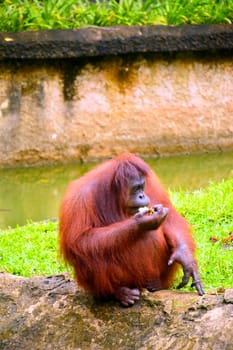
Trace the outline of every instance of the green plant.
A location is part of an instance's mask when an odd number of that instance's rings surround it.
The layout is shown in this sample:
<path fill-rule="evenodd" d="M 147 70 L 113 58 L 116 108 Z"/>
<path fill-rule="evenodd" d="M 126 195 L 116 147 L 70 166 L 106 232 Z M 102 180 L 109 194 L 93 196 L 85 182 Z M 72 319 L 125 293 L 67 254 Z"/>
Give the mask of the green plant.
<path fill-rule="evenodd" d="M 141 25 L 151 25 L 160 24 L 164 25 L 225 23 L 233 23 L 233 2 L 230 0 L 223 1 L 217 0 L 189 0 L 191 1 L 182 0 L 120 0 L 119 3 L 114 0 L 98 0 L 94 3 L 88 0 L 6 0 L 0 2 L 0 15 L 1 19 L 0 26 L 1 31 L 43 30 L 46 29 L 60 29 L 77 28 L 87 26 Z"/>

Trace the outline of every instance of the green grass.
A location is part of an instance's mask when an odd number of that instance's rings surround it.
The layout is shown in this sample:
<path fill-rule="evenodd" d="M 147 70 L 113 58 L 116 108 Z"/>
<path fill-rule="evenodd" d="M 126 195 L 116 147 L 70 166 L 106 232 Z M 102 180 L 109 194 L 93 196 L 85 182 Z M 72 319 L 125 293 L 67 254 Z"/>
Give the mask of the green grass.
<path fill-rule="evenodd" d="M 218 287 L 233 287 L 233 242 L 227 248 L 222 244 L 221 239 L 228 237 L 233 231 L 233 179 L 216 184 L 210 184 L 208 189 L 197 191 L 193 193 L 184 193 L 182 190 L 178 192 L 172 192 L 171 196 L 174 204 L 180 213 L 187 218 L 192 225 L 194 233 L 194 237 L 197 244 L 197 259 L 199 263 L 199 270 L 206 290 Z M 211 236 L 219 239 L 218 243 L 212 243 L 210 240 Z"/>
<path fill-rule="evenodd" d="M 227 237 L 233 230 L 233 179 L 216 184 L 210 184 L 206 190 L 202 190 L 191 193 L 186 193 L 181 190 L 171 192 L 171 197 L 175 206 L 191 223 L 193 227 L 195 239 L 197 243 L 197 257 L 201 275 L 206 291 L 219 287 L 233 287 L 233 246 L 229 245 L 228 249 L 224 249 L 222 242 L 212 243 L 209 238 L 213 236 L 221 239 Z M 57 274 L 68 270 L 58 257 L 57 248 L 57 223 L 53 222 L 41 222 L 39 223 L 30 223 L 26 226 L 0 231 L 0 269 L 16 275 L 28 276 Z"/>
<path fill-rule="evenodd" d="M 164 25 L 228 23 L 233 23 L 233 0 L 189 0 L 120 0 L 118 4 L 115 0 L 97 0 L 95 4 L 87 0 L 16 0 L 0 1 L 0 31 L 12 31 L 58 29 L 69 29 L 90 26 L 138 25 L 155 25 L 159 24 Z"/>
<path fill-rule="evenodd" d="M 43 222 L 35 223 L 31 222 L 24 226 L 19 226 L 15 228 L 2 231 L 0 231 L 0 269 L 16 275 L 19 275 L 28 277 L 38 275 L 45 275 L 56 274 L 67 270 L 62 263 L 58 254 L 57 243 L 58 239 L 57 228 L 57 223 L 53 222 Z"/>

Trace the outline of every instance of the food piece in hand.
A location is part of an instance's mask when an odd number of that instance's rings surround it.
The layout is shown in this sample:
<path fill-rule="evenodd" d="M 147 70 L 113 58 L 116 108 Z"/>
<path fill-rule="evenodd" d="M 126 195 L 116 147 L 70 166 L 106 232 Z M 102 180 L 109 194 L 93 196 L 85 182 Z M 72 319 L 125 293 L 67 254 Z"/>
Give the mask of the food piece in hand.
<path fill-rule="evenodd" d="M 152 215 L 154 212 L 155 211 L 153 207 L 149 207 L 143 206 L 145 207 L 141 207 L 137 210 L 141 213 L 147 213 L 148 215 Z"/>

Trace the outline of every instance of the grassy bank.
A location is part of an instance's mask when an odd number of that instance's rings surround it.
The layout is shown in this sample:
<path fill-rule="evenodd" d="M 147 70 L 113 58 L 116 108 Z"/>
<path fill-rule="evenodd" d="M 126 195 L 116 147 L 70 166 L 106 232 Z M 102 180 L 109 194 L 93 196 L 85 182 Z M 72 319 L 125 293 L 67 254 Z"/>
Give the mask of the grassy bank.
<path fill-rule="evenodd" d="M 37 0 L 33 1 L 27 0 L 6 0 L 0 2 L 0 31 L 13 31 L 34 30 L 57 29 L 69 29 L 87 26 L 103 26 L 126 25 L 171 25 L 194 24 L 206 24 L 233 23 L 233 4 L 232 0 L 220 1 L 222 0 L 192 0 L 188 1 L 184 0 L 120 0 L 119 3 L 114 0 L 97 0 L 93 2 L 86 0 Z"/>
<path fill-rule="evenodd" d="M 194 236 L 198 246 L 197 255 L 201 274 L 206 291 L 218 287 L 233 287 L 233 243 L 224 243 L 220 240 L 228 236 L 233 230 L 233 179 L 217 184 L 212 184 L 205 190 L 199 191 L 192 193 L 186 193 L 182 191 L 171 192 L 171 197 L 178 210 L 191 222 L 194 232 Z M 44 223 L 30 223 L 25 226 L 7 230 L 0 231 L 0 269 L 17 275 L 27 276 L 56 274 L 68 270 L 58 258 L 57 249 L 57 223 L 53 222 L 46 222 Z M 220 239 L 215 243 L 210 241 L 211 236 Z"/>

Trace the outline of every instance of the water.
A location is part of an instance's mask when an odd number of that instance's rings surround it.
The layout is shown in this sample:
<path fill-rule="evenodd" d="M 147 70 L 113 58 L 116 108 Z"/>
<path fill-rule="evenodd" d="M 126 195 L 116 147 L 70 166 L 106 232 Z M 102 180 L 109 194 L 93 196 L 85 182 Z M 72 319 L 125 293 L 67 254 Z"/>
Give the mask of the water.
<path fill-rule="evenodd" d="M 36 221 L 58 217 L 59 206 L 61 199 L 67 186 L 70 181 L 82 175 L 97 164 L 89 163 L 91 164 L 76 164 L 62 165 L 50 167 L 30 168 L 0 169 L 0 228 L 13 227 L 17 225 L 22 225 L 31 220 Z M 159 177 L 166 188 L 177 189 L 181 187 L 187 191 L 192 191 L 197 189 L 206 187 L 210 181 L 218 182 L 224 179 L 233 178 L 233 153 L 223 153 L 221 154 L 212 154 L 153 159 L 147 159 L 148 164 L 152 167 Z"/>

